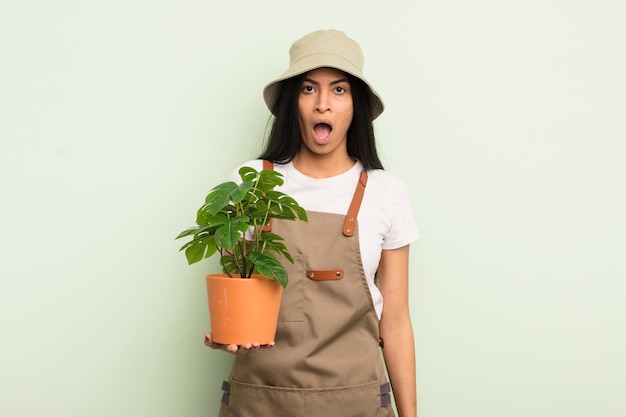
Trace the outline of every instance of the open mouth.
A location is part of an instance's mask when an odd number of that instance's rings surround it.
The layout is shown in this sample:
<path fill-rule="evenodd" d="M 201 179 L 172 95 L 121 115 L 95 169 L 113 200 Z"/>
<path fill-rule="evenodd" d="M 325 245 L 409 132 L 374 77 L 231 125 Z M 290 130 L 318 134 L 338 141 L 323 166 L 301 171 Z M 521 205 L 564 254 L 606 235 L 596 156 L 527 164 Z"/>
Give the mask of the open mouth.
<path fill-rule="evenodd" d="M 313 128 L 314 136 L 316 142 L 321 144 L 327 142 L 331 132 L 332 132 L 332 126 L 326 123 L 316 123 Z"/>

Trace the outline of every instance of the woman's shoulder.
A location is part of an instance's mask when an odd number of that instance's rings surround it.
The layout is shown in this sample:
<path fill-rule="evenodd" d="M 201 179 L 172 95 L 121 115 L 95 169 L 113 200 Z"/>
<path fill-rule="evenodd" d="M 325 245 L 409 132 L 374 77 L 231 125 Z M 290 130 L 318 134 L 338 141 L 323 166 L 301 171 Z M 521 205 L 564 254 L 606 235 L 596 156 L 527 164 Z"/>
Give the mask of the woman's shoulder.
<path fill-rule="evenodd" d="M 406 183 L 394 172 L 379 170 L 370 170 L 368 174 L 368 179 L 364 201 L 370 210 L 368 214 L 378 218 L 385 232 L 383 249 L 394 249 L 405 245 L 417 239 L 419 235 L 412 208 L 410 191 Z"/>
<path fill-rule="evenodd" d="M 396 174 L 394 172 L 380 169 L 374 169 L 368 171 L 368 181 L 367 185 L 373 188 L 377 188 L 384 189 L 389 191 L 402 192 L 409 192 L 405 181 Z"/>

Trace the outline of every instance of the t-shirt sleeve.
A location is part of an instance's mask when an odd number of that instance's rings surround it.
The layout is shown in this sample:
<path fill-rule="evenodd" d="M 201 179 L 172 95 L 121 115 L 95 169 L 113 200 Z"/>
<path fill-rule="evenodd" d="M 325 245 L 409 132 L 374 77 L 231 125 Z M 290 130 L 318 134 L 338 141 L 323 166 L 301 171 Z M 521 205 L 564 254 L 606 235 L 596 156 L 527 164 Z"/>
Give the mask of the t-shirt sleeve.
<path fill-rule="evenodd" d="M 416 223 L 411 201 L 409 190 L 405 183 L 395 176 L 391 182 L 391 219 L 389 231 L 383 242 L 382 248 L 387 250 L 396 249 L 411 243 L 419 238 L 419 231 Z"/>

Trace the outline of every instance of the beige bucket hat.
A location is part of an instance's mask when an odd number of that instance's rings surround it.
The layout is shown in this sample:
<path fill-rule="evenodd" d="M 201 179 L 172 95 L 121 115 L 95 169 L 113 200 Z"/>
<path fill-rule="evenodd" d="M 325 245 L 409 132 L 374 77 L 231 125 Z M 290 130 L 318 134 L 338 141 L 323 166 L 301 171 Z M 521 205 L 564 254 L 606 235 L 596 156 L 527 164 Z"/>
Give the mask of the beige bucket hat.
<path fill-rule="evenodd" d="M 362 71 L 364 62 L 364 57 L 358 43 L 349 37 L 343 32 L 335 30 L 319 30 L 306 35 L 293 43 L 289 51 L 290 59 L 290 65 L 286 72 L 265 86 L 263 93 L 265 102 L 271 112 L 279 95 L 282 81 L 318 68 L 326 67 L 333 68 L 346 72 L 360 79 L 367 85 L 371 99 L 372 120 L 377 118 L 384 111 L 384 105 L 381 98 L 363 75 Z"/>

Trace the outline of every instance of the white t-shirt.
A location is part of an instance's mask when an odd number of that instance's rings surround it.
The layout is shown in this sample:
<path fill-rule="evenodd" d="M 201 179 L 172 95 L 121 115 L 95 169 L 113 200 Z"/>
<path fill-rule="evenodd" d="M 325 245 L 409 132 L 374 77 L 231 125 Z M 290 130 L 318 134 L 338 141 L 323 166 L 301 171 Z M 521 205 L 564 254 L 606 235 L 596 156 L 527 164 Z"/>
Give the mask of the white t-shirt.
<path fill-rule="evenodd" d="M 396 249 L 415 241 L 419 236 L 412 209 L 408 190 L 405 184 L 394 174 L 383 170 L 378 169 L 368 171 L 368 181 L 357 219 L 362 262 L 376 312 L 381 317 L 383 301 L 374 279 L 380 259 L 382 250 Z M 333 177 L 317 179 L 306 176 L 297 170 L 291 162 L 284 164 L 274 164 L 274 170 L 284 175 L 284 184 L 276 189 L 291 196 L 306 210 L 346 215 L 351 202 L 363 167 L 358 160 L 349 171 Z M 252 160 L 240 166 L 249 166 L 260 171 L 263 167 L 262 160 Z M 241 182 L 237 169 L 230 178 L 237 183 Z"/>

